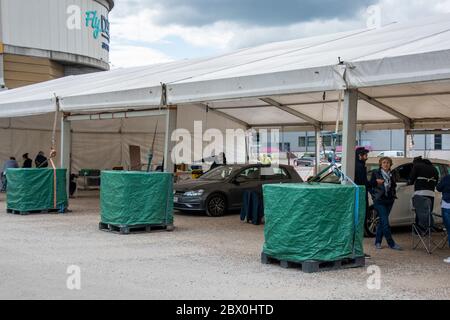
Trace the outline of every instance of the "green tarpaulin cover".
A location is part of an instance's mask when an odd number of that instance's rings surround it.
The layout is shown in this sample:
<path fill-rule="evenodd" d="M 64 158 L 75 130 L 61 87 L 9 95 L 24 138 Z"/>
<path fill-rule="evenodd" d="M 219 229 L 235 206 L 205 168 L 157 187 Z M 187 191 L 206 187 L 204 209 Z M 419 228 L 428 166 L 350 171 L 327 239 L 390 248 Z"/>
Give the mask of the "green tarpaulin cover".
<path fill-rule="evenodd" d="M 169 225 L 173 224 L 173 175 L 169 173 L 126 172 L 120 171 L 103 171 L 101 174 L 101 222 L 107 224 L 122 226 L 131 226 L 152 224 L 159 225 Z"/>
<path fill-rule="evenodd" d="M 364 256 L 363 246 L 365 210 L 365 187 L 359 187 L 359 223 L 355 229 L 355 211 L 356 187 L 351 185 L 315 184 L 286 184 L 282 185 L 265 185 L 263 189 L 265 210 L 265 241 L 263 252 L 272 258 L 292 262 L 302 262 L 310 260 L 323 261 L 336 261 L 341 259 Z"/>
<path fill-rule="evenodd" d="M 59 209 L 68 207 L 68 200 L 66 186 L 66 169 L 56 169 L 57 183 L 57 208 L 54 207 L 54 169 L 7 169 L 7 209 L 25 212 L 30 211 L 41 211 L 51 209 Z"/>

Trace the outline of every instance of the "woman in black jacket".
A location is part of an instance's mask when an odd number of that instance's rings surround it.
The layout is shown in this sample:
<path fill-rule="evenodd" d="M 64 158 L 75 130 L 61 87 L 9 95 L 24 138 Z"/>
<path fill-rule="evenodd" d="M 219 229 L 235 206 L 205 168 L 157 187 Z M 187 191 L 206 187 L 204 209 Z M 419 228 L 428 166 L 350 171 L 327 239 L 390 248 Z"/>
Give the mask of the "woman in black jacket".
<path fill-rule="evenodd" d="M 396 198 L 396 182 L 391 170 L 393 162 L 391 158 L 384 157 L 379 160 L 380 168 L 372 173 L 372 176 L 370 182 L 370 192 L 372 196 L 374 207 L 378 214 L 379 219 L 379 223 L 377 227 L 376 240 L 375 244 L 377 249 L 382 249 L 382 241 L 384 236 L 390 248 L 396 250 L 401 250 L 400 246 L 393 239 L 389 222 L 389 217 Z"/>

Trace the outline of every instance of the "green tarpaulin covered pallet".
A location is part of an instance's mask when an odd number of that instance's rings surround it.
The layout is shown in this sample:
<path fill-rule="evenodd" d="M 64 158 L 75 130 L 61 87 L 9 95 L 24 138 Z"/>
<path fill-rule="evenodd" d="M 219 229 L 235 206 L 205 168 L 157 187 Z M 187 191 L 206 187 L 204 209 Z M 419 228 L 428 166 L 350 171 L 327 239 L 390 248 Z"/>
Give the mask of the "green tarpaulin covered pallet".
<path fill-rule="evenodd" d="M 296 262 L 304 262 L 309 260 L 322 261 L 335 261 L 343 259 L 364 256 L 363 248 L 365 209 L 365 192 L 364 187 L 359 187 L 359 223 L 355 230 L 355 211 L 356 187 L 328 184 L 285 184 L 283 185 L 267 185 L 263 187 L 265 210 L 265 241 L 263 252 L 270 257 L 283 261 Z"/>
<path fill-rule="evenodd" d="M 56 169 L 57 183 L 57 207 L 54 206 L 54 169 L 7 169 L 7 175 L 8 186 L 7 189 L 7 209 L 21 212 L 38 211 L 43 211 L 51 209 L 63 209 L 62 211 L 68 207 L 68 200 L 66 186 L 66 169 Z"/>
<path fill-rule="evenodd" d="M 169 173 L 157 173 L 110 171 L 103 171 L 101 174 L 101 223 L 122 226 L 151 225 L 173 225 L 173 175 Z"/>

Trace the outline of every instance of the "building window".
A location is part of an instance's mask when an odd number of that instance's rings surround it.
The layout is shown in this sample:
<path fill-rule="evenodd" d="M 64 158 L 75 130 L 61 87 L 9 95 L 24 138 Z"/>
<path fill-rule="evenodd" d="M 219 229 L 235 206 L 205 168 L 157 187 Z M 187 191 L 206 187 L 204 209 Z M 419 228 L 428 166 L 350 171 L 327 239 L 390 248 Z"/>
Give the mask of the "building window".
<path fill-rule="evenodd" d="M 315 137 L 308 137 L 308 147 L 315 147 L 316 140 Z"/>
<path fill-rule="evenodd" d="M 299 147 L 306 147 L 306 137 L 302 137 L 304 136 L 300 137 L 299 138 Z"/>
<path fill-rule="evenodd" d="M 326 147 L 332 147 L 332 136 L 328 135 L 324 136 L 323 137 L 323 145 Z"/>
<path fill-rule="evenodd" d="M 288 143 L 279 143 L 279 150 L 282 152 L 290 152 L 291 150 L 290 145 L 292 144 Z"/>
<path fill-rule="evenodd" d="M 440 134 L 436 134 L 434 140 L 434 149 L 437 150 L 442 150 L 442 135 Z"/>
<path fill-rule="evenodd" d="M 336 145 L 338 146 L 342 146 L 343 142 L 343 139 L 342 134 L 340 134 L 337 136 L 337 140 Z"/>

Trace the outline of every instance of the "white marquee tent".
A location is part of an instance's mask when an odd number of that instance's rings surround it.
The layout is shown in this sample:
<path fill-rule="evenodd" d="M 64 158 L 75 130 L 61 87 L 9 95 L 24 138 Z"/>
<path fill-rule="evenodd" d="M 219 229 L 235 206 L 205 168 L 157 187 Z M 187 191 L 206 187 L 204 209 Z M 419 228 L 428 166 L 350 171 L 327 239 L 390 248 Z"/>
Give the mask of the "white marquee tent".
<path fill-rule="evenodd" d="M 406 132 L 415 129 L 441 129 L 450 127 L 450 15 L 445 15 L 414 22 L 391 24 L 379 29 L 368 29 L 263 45 L 209 58 L 181 61 L 145 67 L 130 68 L 64 78 L 0 93 L 0 116 L 1 144 L 13 144 L 4 132 L 33 127 L 27 119 L 40 118 L 59 109 L 64 115 L 62 138 L 63 165 L 67 163 L 70 153 L 67 146 L 72 145 L 73 159 L 76 163 L 76 152 L 73 148 L 77 144 L 81 152 L 86 141 L 80 138 L 82 134 L 105 131 L 126 134 L 143 137 L 140 133 L 152 134 L 156 122 L 148 117 L 166 118 L 161 128 L 160 153 L 165 144 L 166 159 L 171 149 L 170 133 L 177 127 L 190 127 L 197 116 L 204 117 L 203 108 L 207 105 L 216 119 L 209 124 L 222 130 L 228 127 L 252 127 L 295 126 L 307 130 L 314 129 L 318 132 L 332 126 L 337 118 L 338 106 L 342 100 L 343 106 L 340 118 L 344 125 L 344 170 L 352 176 L 357 125 L 370 129 L 393 128 L 406 128 Z M 86 121 L 75 124 L 74 120 L 96 120 L 90 124 Z M 70 135 L 70 122 L 74 122 L 72 135 Z M 130 119 L 142 116 L 148 118 Z"/>

